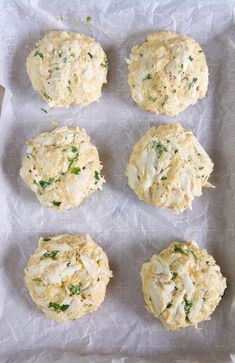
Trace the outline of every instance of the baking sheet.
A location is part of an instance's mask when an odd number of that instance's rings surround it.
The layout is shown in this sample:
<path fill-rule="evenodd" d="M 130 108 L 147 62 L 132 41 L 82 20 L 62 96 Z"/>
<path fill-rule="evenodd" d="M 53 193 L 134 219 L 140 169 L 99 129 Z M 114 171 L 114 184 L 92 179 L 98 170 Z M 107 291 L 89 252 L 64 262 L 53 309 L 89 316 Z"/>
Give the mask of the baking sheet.
<path fill-rule="evenodd" d="M 235 101 L 235 56 L 234 1 L 153 1 L 104 1 L 46 1 L 32 0 L 2 1 L 0 3 L 0 84 L 6 88 L 2 109 L 0 125 L 0 159 L 1 163 L 0 184 L 0 315 L 0 362 L 7 362 L 118 362 L 203 362 L 235 362 L 234 351 L 235 303 L 234 299 L 235 269 L 235 232 L 234 228 L 235 210 L 234 198 L 235 184 Z M 103 247 L 109 258 L 114 277 L 108 286 L 106 298 L 99 311 L 73 322 L 58 324 L 44 317 L 31 300 L 24 284 L 23 271 L 29 256 L 35 250 L 39 236 L 87 232 Z M 184 127 L 192 129 L 215 163 L 215 168 L 210 181 L 217 186 L 215 190 L 205 190 L 203 196 L 194 201 L 192 210 L 178 216 L 167 210 L 155 209 L 139 201 L 128 187 L 124 172 L 132 147 L 151 125 L 180 121 Z M 139 273 L 142 264 L 173 240 L 193 240 L 214 256 L 228 280 L 226 295 L 213 315 L 212 320 L 199 325 L 197 331 L 191 328 L 172 333 L 167 332 L 145 309 Z M 196 39 L 204 47 L 210 71 L 210 79 L 207 97 L 176 117 L 157 116 L 138 109 L 131 99 L 127 79 L 127 67 L 123 58 L 128 56 L 133 45 L 141 43 L 151 31 L 170 30 L 184 33 Z M 25 147 L 24 141 L 40 132 L 51 129 L 55 119 L 59 126 L 70 125 L 84 127 L 99 150 L 107 183 L 102 191 L 95 193 L 80 206 L 66 213 L 59 214 L 40 206 L 33 194 L 18 176 Z M 108 84 L 104 87 L 101 100 L 82 109 L 75 107 L 48 110 L 48 115 L 41 111 L 41 107 L 48 109 L 38 95 L 33 91 L 26 73 L 25 60 L 35 43 L 45 32 L 55 29 L 81 31 L 100 42 L 107 54 L 110 65 Z M 89 25 L 85 20 L 87 16 L 92 16 Z"/>

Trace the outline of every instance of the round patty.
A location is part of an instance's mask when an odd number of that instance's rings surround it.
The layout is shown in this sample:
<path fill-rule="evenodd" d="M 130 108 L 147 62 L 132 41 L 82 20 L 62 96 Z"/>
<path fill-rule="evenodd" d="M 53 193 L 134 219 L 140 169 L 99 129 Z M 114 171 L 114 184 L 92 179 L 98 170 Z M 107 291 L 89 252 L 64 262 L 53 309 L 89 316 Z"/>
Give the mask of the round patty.
<path fill-rule="evenodd" d="M 52 31 L 47 34 L 40 40 L 27 58 L 27 71 L 33 87 L 40 94 L 50 107 L 67 107 L 71 104 L 75 104 L 84 106 L 99 99 L 101 95 L 101 90 L 103 83 L 106 83 L 108 64 L 107 58 L 101 46 L 91 38 L 80 33 L 61 31 Z"/>
<path fill-rule="evenodd" d="M 40 238 L 38 247 L 29 260 L 25 271 L 25 281 L 34 302 L 48 317 L 60 322 L 68 320 L 73 320 L 97 309 L 104 300 L 106 291 L 106 287 L 112 274 L 109 268 L 107 256 L 102 249 L 91 239 L 89 235 L 72 235 L 66 234 L 54 237 L 46 238 Z"/>
<path fill-rule="evenodd" d="M 133 100 L 138 104 L 140 108 L 159 114 L 175 115 L 184 110 L 189 106 L 194 104 L 206 95 L 208 84 L 208 69 L 205 56 L 202 49 L 198 43 L 188 36 L 170 32 L 157 32 L 148 36 L 146 40 L 143 44 L 135 46 L 132 50 L 128 61 L 129 67 L 128 82 L 130 87 Z"/>
<path fill-rule="evenodd" d="M 101 190 L 104 179 L 100 174 L 102 167 L 96 147 L 90 143 L 90 139 L 85 130 L 78 127 L 74 128 L 62 127 L 49 132 L 42 133 L 26 142 L 27 148 L 23 161 L 22 167 L 20 171 L 20 175 L 29 187 L 36 195 L 41 204 L 57 211 L 64 211 L 77 206 L 82 203 L 83 199 L 87 197 L 97 190 Z"/>
<path fill-rule="evenodd" d="M 200 249 L 195 242 L 182 243 L 180 242 L 173 242 L 165 249 L 158 254 L 152 256 L 151 260 L 147 263 L 143 264 L 141 272 L 144 296 L 148 311 L 161 320 L 167 330 L 175 330 L 190 326 L 196 327 L 201 321 L 208 320 L 223 296 L 226 285 L 226 280 L 222 275 L 219 267 L 216 263 L 213 257 L 209 255 L 205 249 Z"/>
<path fill-rule="evenodd" d="M 201 196 L 203 187 L 212 187 L 212 185 L 207 181 L 213 169 L 213 163 L 205 151 L 191 131 L 186 130 L 178 123 L 173 124 L 163 125 L 156 127 L 152 127 L 147 132 L 136 144 L 130 157 L 126 172 L 130 188 L 134 190 L 138 197 L 145 202 L 160 208 L 169 208 L 179 214 L 188 208 L 192 209 L 192 202 L 196 196 Z"/>

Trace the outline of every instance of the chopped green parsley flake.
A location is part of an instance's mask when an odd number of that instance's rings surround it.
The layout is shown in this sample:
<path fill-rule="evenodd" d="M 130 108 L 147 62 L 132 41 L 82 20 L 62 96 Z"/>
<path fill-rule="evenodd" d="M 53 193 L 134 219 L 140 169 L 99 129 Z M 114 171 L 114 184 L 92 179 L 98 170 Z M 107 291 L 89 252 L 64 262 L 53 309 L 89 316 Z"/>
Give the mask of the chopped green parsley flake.
<path fill-rule="evenodd" d="M 167 177 L 163 176 L 159 179 L 162 180 L 167 180 Z"/>
<path fill-rule="evenodd" d="M 199 169 L 200 170 L 204 169 L 204 167 L 202 166 L 200 166 Z"/>
<path fill-rule="evenodd" d="M 184 304 L 185 302 L 184 306 L 185 314 L 187 318 L 190 313 L 191 308 L 193 305 L 194 304 L 190 301 L 186 299 L 188 298 L 184 297 Z"/>
<path fill-rule="evenodd" d="M 34 55 L 34 56 L 38 56 L 42 58 L 43 60 L 43 56 L 44 57 L 42 52 L 36 51 Z"/>
<path fill-rule="evenodd" d="M 60 206 L 62 202 L 58 201 L 54 201 L 56 200 L 52 201 L 53 205 L 59 207 Z"/>
<path fill-rule="evenodd" d="M 168 151 L 166 147 L 159 141 L 153 140 L 152 143 L 152 147 L 159 155 L 160 156 L 163 152 L 167 152 Z"/>
<path fill-rule="evenodd" d="M 188 256 L 188 252 L 181 247 L 179 246 L 181 245 L 174 245 L 174 252 L 178 253 L 176 252 L 178 252 L 187 256 Z"/>
<path fill-rule="evenodd" d="M 93 56 L 89 51 L 88 54 L 91 60 L 93 57 Z"/>
<path fill-rule="evenodd" d="M 167 309 L 171 307 L 172 305 L 171 301 L 170 303 L 168 303 L 166 307 Z"/>
<path fill-rule="evenodd" d="M 142 80 L 148 80 L 152 79 L 152 75 L 151 74 L 147 74 L 147 76 Z"/>
<path fill-rule="evenodd" d="M 79 295 L 81 292 L 81 283 L 80 283 L 76 285 L 72 284 L 69 289 L 70 293 L 70 296 L 75 295 Z"/>
<path fill-rule="evenodd" d="M 42 95 L 46 98 L 50 100 L 51 100 L 51 97 L 47 95 L 48 94 L 42 91 Z"/>
<path fill-rule="evenodd" d="M 57 255 L 59 252 L 58 250 L 52 250 L 54 251 L 44 253 L 43 256 L 43 257 L 47 258 L 51 258 L 51 259 L 55 260 Z"/>
<path fill-rule="evenodd" d="M 108 57 L 105 57 L 103 63 L 100 64 L 105 68 L 107 69 L 105 70 L 109 70 L 109 64 L 107 58 Z"/>
<path fill-rule="evenodd" d="M 71 150 L 73 153 L 78 152 L 78 148 L 76 146 L 72 146 L 71 149 Z M 65 150 L 66 152 L 66 149 Z"/>
<path fill-rule="evenodd" d="M 178 91 L 175 89 L 173 89 L 172 92 L 174 94 Z"/>
<path fill-rule="evenodd" d="M 54 182 L 54 178 L 49 178 L 48 181 L 42 180 L 39 181 L 40 186 L 44 189 L 48 186 L 52 184 Z"/>
<path fill-rule="evenodd" d="M 51 240 L 51 238 L 45 238 L 42 240 L 47 242 Z"/>
<path fill-rule="evenodd" d="M 191 55 L 188 57 L 190 61 L 193 61 L 193 59 Z"/>
<path fill-rule="evenodd" d="M 81 171 L 82 170 L 78 167 L 74 167 L 71 171 L 72 174 L 78 175 Z"/>
<path fill-rule="evenodd" d="M 149 97 L 149 100 L 153 102 L 154 102 L 158 99 L 155 97 Z"/>
<path fill-rule="evenodd" d="M 69 305 L 67 304 L 60 305 L 60 304 L 54 302 L 50 302 L 48 305 L 48 307 L 53 309 L 53 310 L 57 312 L 57 313 L 66 311 L 69 307 Z"/>
<path fill-rule="evenodd" d="M 67 58 L 66 56 L 63 60 L 63 63 L 66 63 L 67 62 Z"/>
<path fill-rule="evenodd" d="M 174 152 L 175 154 L 178 153 L 178 149 L 177 148 Z"/>
<path fill-rule="evenodd" d="M 48 113 L 47 110 L 43 109 L 45 108 L 41 108 L 39 109 L 45 113 Z"/>
<path fill-rule="evenodd" d="M 95 171 L 95 175 L 94 176 L 97 181 L 101 180 L 100 179 L 100 173 L 97 171 Z"/>
<path fill-rule="evenodd" d="M 40 278 L 36 277 L 37 278 L 33 278 L 32 281 L 37 282 L 41 282 L 42 280 Z"/>
<path fill-rule="evenodd" d="M 175 280 L 177 278 L 178 274 L 174 272 L 172 274 L 172 280 Z"/>
<path fill-rule="evenodd" d="M 182 71 L 184 67 L 184 64 L 181 64 L 180 67 Z"/>
<path fill-rule="evenodd" d="M 189 85 L 189 89 L 197 82 L 197 78 L 195 78 L 197 77 L 193 78 L 191 83 Z"/>
<path fill-rule="evenodd" d="M 201 53 L 204 51 L 202 50 L 197 51 L 200 53 Z"/>
<path fill-rule="evenodd" d="M 87 16 L 86 18 L 86 22 L 89 23 L 91 20 L 91 16 Z"/>

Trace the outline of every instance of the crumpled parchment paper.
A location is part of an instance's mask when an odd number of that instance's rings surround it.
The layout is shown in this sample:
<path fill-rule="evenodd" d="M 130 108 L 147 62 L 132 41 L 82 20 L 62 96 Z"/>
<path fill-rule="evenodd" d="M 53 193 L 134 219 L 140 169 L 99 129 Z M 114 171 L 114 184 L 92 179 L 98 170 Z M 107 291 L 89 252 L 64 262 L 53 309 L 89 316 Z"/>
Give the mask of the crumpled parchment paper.
<path fill-rule="evenodd" d="M 234 291 L 235 277 L 235 202 L 235 47 L 234 0 L 210 1 L 171 0 L 163 1 L 108 0 L 90 1 L 23 0 L 11 1 L 1 0 L 0 5 L 0 83 L 6 90 L 2 108 L 0 127 L 0 238 L 0 362 L 68 362 L 91 363 L 110 362 L 117 363 L 148 362 L 233 362 L 235 311 Z M 58 324 L 44 317 L 31 300 L 24 283 L 23 270 L 30 255 L 35 249 L 39 237 L 64 233 L 87 233 L 103 247 L 109 258 L 114 277 L 108 286 L 106 299 L 98 311 L 73 322 Z M 184 127 L 192 129 L 215 163 L 215 168 L 210 181 L 217 186 L 215 190 L 205 190 L 203 196 L 194 201 L 192 210 L 177 216 L 170 211 L 157 209 L 140 202 L 128 186 L 124 173 L 132 147 L 151 125 L 180 121 Z M 228 287 L 225 296 L 213 315 L 211 321 L 200 324 L 197 330 L 187 329 L 172 333 L 167 332 L 145 309 L 141 290 L 140 267 L 152 255 L 174 240 L 190 241 L 195 239 L 201 247 L 205 247 L 216 259 L 228 281 Z M 210 79 L 207 97 L 176 117 L 157 116 L 138 109 L 131 99 L 127 79 L 127 66 L 124 60 L 128 56 L 133 45 L 143 42 L 148 33 L 161 30 L 169 30 L 184 33 L 196 39 L 204 47 L 210 71 Z M 19 176 L 22 157 L 25 150 L 25 140 L 41 132 L 51 129 L 54 120 L 60 125 L 78 125 L 85 128 L 99 151 L 104 167 L 103 172 L 107 181 L 103 190 L 94 194 L 79 207 L 68 212 L 59 214 L 41 206 Z M 101 43 L 107 54 L 110 65 L 108 84 L 104 87 L 101 101 L 84 108 L 50 109 L 46 115 L 40 108 L 49 109 L 32 88 L 26 72 L 25 63 L 26 58 L 38 39 L 46 32 L 54 29 L 80 31 L 92 36 Z M 86 23 L 86 16 L 91 16 L 90 24 Z"/>

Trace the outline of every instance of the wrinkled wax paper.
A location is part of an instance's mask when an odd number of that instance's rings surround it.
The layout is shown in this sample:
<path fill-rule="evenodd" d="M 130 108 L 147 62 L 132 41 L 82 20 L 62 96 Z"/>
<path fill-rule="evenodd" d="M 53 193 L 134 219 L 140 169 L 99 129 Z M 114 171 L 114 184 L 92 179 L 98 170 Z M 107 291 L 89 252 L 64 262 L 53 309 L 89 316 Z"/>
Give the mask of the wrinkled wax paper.
<path fill-rule="evenodd" d="M 235 361 L 234 346 L 235 303 L 234 298 L 235 270 L 235 203 L 235 28 L 234 19 L 235 1 L 186 1 L 139 1 L 133 0 L 105 1 L 1 0 L 0 5 L 0 83 L 6 89 L 2 109 L 0 127 L 0 160 L 1 164 L 0 185 L 0 315 L 0 362 L 77 362 L 82 363 L 119 362 L 228 362 Z M 76 321 L 59 324 L 45 317 L 31 300 L 24 282 L 23 271 L 30 254 L 35 250 L 39 236 L 57 235 L 62 233 L 88 233 L 103 247 L 109 258 L 114 277 L 108 285 L 106 298 L 99 310 Z M 141 202 L 128 187 L 124 172 L 133 146 L 150 126 L 179 121 L 185 128 L 191 128 L 215 163 L 214 171 L 210 180 L 217 188 L 204 191 L 203 196 L 194 201 L 192 210 L 175 216 L 171 211 L 154 208 Z M 213 315 L 212 320 L 199 325 L 199 329 L 186 329 L 172 333 L 166 331 L 159 322 L 146 311 L 141 289 L 140 270 L 143 263 L 174 240 L 190 241 L 194 239 L 215 257 L 228 281 L 228 287 L 225 296 Z M 168 30 L 187 34 L 197 40 L 205 50 L 210 72 L 209 90 L 205 98 L 176 117 L 158 116 L 139 109 L 132 100 L 127 82 L 127 66 L 124 60 L 134 45 L 143 42 L 150 32 Z M 97 147 L 104 166 L 103 173 L 107 181 L 104 189 L 88 198 L 81 206 L 64 213 L 57 213 L 41 206 L 34 195 L 19 177 L 19 171 L 25 148 L 25 140 L 43 131 L 52 130 L 52 121 L 57 121 L 59 126 L 67 125 L 84 127 Z M 83 108 L 49 109 L 32 87 L 26 72 L 25 62 L 28 54 L 44 33 L 54 29 L 82 32 L 93 37 L 102 44 L 110 64 L 108 84 L 104 86 L 101 101 Z M 43 113 L 39 108 L 47 108 L 48 114 Z M 85 23 L 87 15 L 91 17 L 89 24 Z"/>

